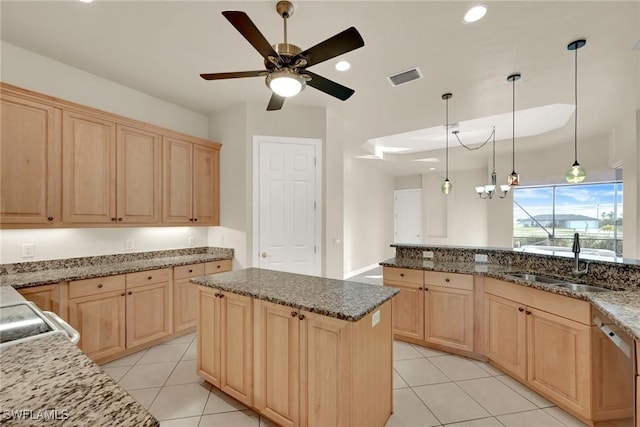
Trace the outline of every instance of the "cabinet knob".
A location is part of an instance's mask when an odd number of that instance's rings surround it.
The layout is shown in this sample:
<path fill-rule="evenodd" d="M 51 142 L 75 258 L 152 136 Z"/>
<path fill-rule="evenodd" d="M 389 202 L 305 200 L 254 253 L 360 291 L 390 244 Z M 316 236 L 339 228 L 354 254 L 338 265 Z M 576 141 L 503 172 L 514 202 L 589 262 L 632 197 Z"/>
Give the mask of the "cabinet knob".
<path fill-rule="evenodd" d="M 148 276 L 148 280 L 152 280 L 152 276 Z"/>
<path fill-rule="evenodd" d="M 225 296 L 225 295 L 221 293 L 219 296 L 220 298 L 224 298 Z"/>
<path fill-rule="evenodd" d="M 97 287 L 99 288 L 103 288 L 103 284 L 98 284 Z"/>
<path fill-rule="evenodd" d="M 301 314 L 298 316 L 299 320 L 303 320 L 305 319 L 305 315 L 303 314 Z"/>
<path fill-rule="evenodd" d="M 123 221 L 123 218 L 119 217 L 117 220 L 120 222 Z"/>
<path fill-rule="evenodd" d="M 291 312 L 291 317 L 295 317 L 299 314 L 295 311 Z"/>
<path fill-rule="evenodd" d="M 419 287 L 418 290 L 422 291 L 423 289 L 423 287 Z"/>
<path fill-rule="evenodd" d="M 194 218 L 193 221 L 196 222 L 198 221 L 198 218 Z"/>
<path fill-rule="evenodd" d="M 125 293 L 124 292 L 119 295 L 121 296 L 125 296 Z"/>
<path fill-rule="evenodd" d="M 111 219 L 112 222 L 115 222 L 116 220 L 115 216 L 114 218 L 113 216 Z"/>
<path fill-rule="evenodd" d="M 130 291 L 126 294 L 131 295 L 132 295 L 132 293 L 134 292 Z"/>
<path fill-rule="evenodd" d="M 400 276 L 403 277 L 405 276 L 404 273 L 400 273 Z"/>
<path fill-rule="evenodd" d="M 220 269 L 221 267 L 221 265 L 217 265 L 217 269 Z"/>
<path fill-rule="evenodd" d="M 448 282 L 446 283 L 450 282 L 450 279 L 449 278 L 445 278 L 445 282 Z"/>
<path fill-rule="evenodd" d="M 55 219 L 54 218 L 50 216 L 46 219 L 50 222 L 51 222 Z"/>
<path fill-rule="evenodd" d="M 528 310 L 524 313 L 526 313 L 528 315 L 532 314 L 532 312 Z"/>
<path fill-rule="evenodd" d="M 518 309 L 519 312 L 523 312 L 524 310 L 524 308 L 520 307 Z"/>
<path fill-rule="evenodd" d="M 428 291 L 429 289 L 426 287 L 424 287 L 424 291 Z"/>
<path fill-rule="evenodd" d="M 261 257 L 264 258 L 265 258 L 269 255 L 265 252 L 263 252 L 262 254 L 261 252 Z"/>
<path fill-rule="evenodd" d="M 188 220 L 192 222 L 195 220 L 192 218 L 191 218 Z"/>

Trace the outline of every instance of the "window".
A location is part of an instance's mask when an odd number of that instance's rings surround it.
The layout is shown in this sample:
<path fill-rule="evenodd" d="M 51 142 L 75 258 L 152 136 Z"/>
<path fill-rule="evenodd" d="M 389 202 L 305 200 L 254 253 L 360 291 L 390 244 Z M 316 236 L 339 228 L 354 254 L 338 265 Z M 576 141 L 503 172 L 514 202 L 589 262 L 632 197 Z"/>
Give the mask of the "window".
<path fill-rule="evenodd" d="M 514 188 L 514 223 L 513 242 L 514 248 L 545 253 L 570 252 L 574 233 L 580 233 L 581 254 L 597 257 L 613 258 L 622 256 L 623 248 L 623 183 L 619 181 L 611 182 L 574 185 L 558 185 Z"/>

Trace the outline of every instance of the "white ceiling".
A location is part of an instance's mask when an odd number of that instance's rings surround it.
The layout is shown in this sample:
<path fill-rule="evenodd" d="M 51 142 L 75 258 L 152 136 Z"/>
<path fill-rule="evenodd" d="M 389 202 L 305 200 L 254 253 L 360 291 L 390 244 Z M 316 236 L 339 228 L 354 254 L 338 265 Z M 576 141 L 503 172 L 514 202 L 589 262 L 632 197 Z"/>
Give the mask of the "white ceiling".
<path fill-rule="evenodd" d="M 444 125 L 444 103 L 440 96 L 447 91 L 455 94 L 450 101 L 450 122 L 463 122 L 512 112 L 511 85 L 505 78 L 515 71 L 523 74 L 517 85 L 517 110 L 524 110 L 556 104 L 573 104 L 574 55 L 565 46 L 577 38 L 587 38 L 587 45 L 579 51 L 579 125 L 581 137 L 607 133 L 640 105 L 639 49 L 635 47 L 640 39 L 640 2 L 586 1 L 532 1 L 484 2 L 490 6 L 485 19 L 473 24 L 462 24 L 461 15 L 474 1 L 295 1 L 296 10 L 288 25 L 289 41 L 305 49 L 353 25 L 362 35 L 366 46 L 338 58 L 350 60 L 352 67 L 347 73 L 334 70 L 334 59 L 313 67 L 312 71 L 356 90 L 355 95 L 344 103 L 310 87 L 284 105 L 285 110 L 301 105 L 323 106 L 336 111 L 345 119 L 346 143 L 353 155 L 370 154 L 361 146 L 370 139 Z M 282 42 L 282 21 L 275 11 L 276 1 L 99 1 L 89 4 L 72 1 L 1 1 L 1 40 L 207 115 L 241 102 L 267 104 L 270 94 L 262 78 L 210 81 L 201 80 L 199 73 L 254 70 L 263 68 L 261 57 L 220 13 L 225 10 L 244 10 L 271 43 Z M 534 139 L 534 145 L 572 143 L 572 119 L 559 130 L 546 132 L 545 138 Z M 385 77 L 418 65 L 425 77 L 393 89 Z M 401 161 L 380 165 L 394 174 L 426 172 L 431 163 Z M 479 150 L 475 161 L 484 166 L 491 150 Z M 512 149 L 509 138 L 495 145 L 498 152 Z M 416 157 L 442 157 L 441 148 Z M 457 168 L 454 155 L 450 167 Z M 511 128 L 499 132 L 510 134 Z"/>

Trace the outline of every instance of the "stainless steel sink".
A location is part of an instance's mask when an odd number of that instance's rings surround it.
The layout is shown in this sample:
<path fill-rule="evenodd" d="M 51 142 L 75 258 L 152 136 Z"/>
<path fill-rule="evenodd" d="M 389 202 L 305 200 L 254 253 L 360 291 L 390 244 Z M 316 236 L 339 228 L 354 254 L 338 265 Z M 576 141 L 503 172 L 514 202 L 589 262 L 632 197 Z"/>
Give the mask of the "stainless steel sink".
<path fill-rule="evenodd" d="M 573 291 L 596 292 L 608 292 L 612 290 L 610 289 L 604 288 L 587 285 L 566 282 L 564 283 L 560 283 L 553 285 L 558 287 L 568 289 Z"/>
<path fill-rule="evenodd" d="M 514 277 L 519 279 L 541 283 L 550 284 L 560 284 L 567 283 L 563 280 L 554 278 L 535 274 L 523 273 L 509 273 L 508 276 Z"/>
<path fill-rule="evenodd" d="M 541 275 L 526 273 L 507 273 L 508 276 L 520 279 L 549 285 L 574 291 L 585 292 L 609 292 L 611 289 L 569 282 L 564 280 Z"/>

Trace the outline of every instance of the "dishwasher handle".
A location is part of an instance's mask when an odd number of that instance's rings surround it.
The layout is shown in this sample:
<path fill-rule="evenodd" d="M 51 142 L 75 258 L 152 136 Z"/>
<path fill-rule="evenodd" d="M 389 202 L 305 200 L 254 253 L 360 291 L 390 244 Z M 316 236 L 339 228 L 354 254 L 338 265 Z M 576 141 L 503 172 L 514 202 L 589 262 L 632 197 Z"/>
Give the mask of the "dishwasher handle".
<path fill-rule="evenodd" d="M 619 349 L 629 358 L 631 358 L 631 347 L 618 335 L 596 315 L 594 313 L 593 318 L 594 323 Z"/>
<path fill-rule="evenodd" d="M 78 344 L 80 339 L 80 335 L 78 331 L 77 331 L 72 327 L 65 321 L 55 313 L 48 311 L 42 311 L 49 320 L 58 325 L 66 332 L 70 339 L 73 344 Z"/>

